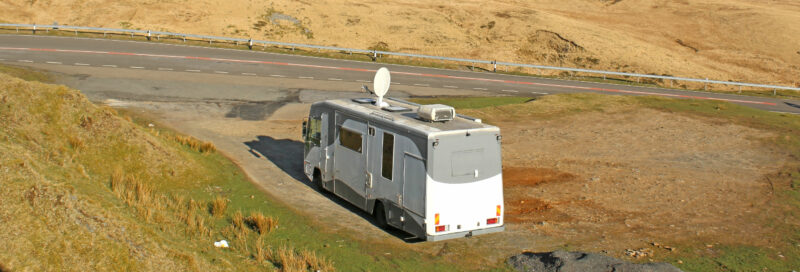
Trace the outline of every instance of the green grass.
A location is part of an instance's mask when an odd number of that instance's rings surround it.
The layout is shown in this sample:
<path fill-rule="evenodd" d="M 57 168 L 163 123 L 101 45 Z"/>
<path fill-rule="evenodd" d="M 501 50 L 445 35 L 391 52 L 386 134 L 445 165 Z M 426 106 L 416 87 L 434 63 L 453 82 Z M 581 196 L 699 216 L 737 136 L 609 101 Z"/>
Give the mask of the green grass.
<path fill-rule="evenodd" d="M 0 73 L 6 74 L 15 77 L 28 81 L 34 81 L 46 83 L 53 83 L 52 77 L 47 73 L 29 68 L 23 68 L 14 66 L 0 65 Z"/>

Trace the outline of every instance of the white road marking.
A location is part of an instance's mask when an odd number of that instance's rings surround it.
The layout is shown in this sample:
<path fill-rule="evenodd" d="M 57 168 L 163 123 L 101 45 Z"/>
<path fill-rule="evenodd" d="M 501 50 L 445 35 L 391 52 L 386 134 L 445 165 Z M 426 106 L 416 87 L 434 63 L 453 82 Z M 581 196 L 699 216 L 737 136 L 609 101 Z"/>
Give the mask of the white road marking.
<path fill-rule="evenodd" d="M 543 92 L 539 92 L 531 91 L 531 93 L 538 94 L 547 95 L 550 93 Z"/>
<path fill-rule="evenodd" d="M 134 66 L 130 66 L 131 69 L 144 69 L 144 67 Z"/>
<path fill-rule="evenodd" d="M 224 71 L 214 71 L 214 73 L 221 74 L 228 74 L 228 72 Z"/>
<path fill-rule="evenodd" d="M 366 80 L 356 80 L 356 82 L 369 83 L 372 81 Z"/>
<path fill-rule="evenodd" d="M 302 76 L 301 76 L 297 78 L 304 79 L 314 79 L 314 77 Z"/>
<path fill-rule="evenodd" d="M 74 63 L 74 65 L 79 66 L 90 66 L 90 64 L 80 63 Z"/>
<path fill-rule="evenodd" d="M 404 83 L 396 82 L 391 82 L 391 85 L 406 85 Z"/>
<path fill-rule="evenodd" d="M 158 68 L 159 71 L 173 71 L 173 69 L 171 68 Z"/>
<path fill-rule="evenodd" d="M 199 70 L 186 70 L 184 71 L 191 72 L 202 72 Z"/>
<path fill-rule="evenodd" d="M 32 60 L 18 60 L 18 62 L 30 63 L 34 63 L 33 62 Z"/>
<path fill-rule="evenodd" d="M 431 85 L 428 84 L 412 84 L 415 86 L 427 87 Z"/>
<path fill-rule="evenodd" d="M 52 64 L 63 64 L 60 62 L 56 62 L 48 61 L 45 63 Z"/>
<path fill-rule="evenodd" d="M 445 88 L 454 88 L 454 89 L 459 87 L 456 86 L 446 85 L 442 86 Z"/>
<path fill-rule="evenodd" d="M 269 76 L 274 77 L 276 77 L 283 78 L 287 76 L 281 75 L 273 74 Z"/>
<path fill-rule="evenodd" d="M 115 68 L 118 66 L 116 65 L 102 65 L 102 67 L 108 67 Z"/>
<path fill-rule="evenodd" d="M 507 92 L 518 93 L 518 91 L 514 90 L 500 90 L 503 92 Z"/>
<path fill-rule="evenodd" d="M 328 80 L 335 81 L 340 81 L 343 79 L 335 78 L 328 78 Z"/>
<path fill-rule="evenodd" d="M 486 91 L 489 89 L 483 88 L 472 88 L 475 90 L 481 90 Z"/>
<path fill-rule="evenodd" d="M 251 73 L 242 73 L 242 75 L 254 76 L 257 74 Z"/>

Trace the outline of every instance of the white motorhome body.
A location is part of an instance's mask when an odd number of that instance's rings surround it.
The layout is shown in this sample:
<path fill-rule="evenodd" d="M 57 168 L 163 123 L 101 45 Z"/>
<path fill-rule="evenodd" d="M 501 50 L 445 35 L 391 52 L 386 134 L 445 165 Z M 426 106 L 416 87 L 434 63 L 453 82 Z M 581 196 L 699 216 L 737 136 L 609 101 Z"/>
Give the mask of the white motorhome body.
<path fill-rule="evenodd" d="M 320 188 L 331 192 L 360 208 L 375 215 L 378 225 L 390 225 L 423 239 L 434 241 L 501 231 L 504 229 L 501 154 L 501 136 L 498 128 L 464 116 L 447 116 L 447 110 L 441 115 L 452 120 L 440 122 L 424 120 L 417 111 L 420 105 L 390 98 L 387 107 L 376 107 L 371 98 L 348 100 L 332 100 L 314 103 L 304 130 L 304 172 Z"/>

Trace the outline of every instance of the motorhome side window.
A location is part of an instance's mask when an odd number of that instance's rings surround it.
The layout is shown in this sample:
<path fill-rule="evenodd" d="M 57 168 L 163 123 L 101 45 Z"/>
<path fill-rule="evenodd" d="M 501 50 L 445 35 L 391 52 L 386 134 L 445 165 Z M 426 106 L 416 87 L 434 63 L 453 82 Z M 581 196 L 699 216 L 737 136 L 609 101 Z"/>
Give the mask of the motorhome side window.
<path fill-rule="evenodd" d="M 352 131 L 340 126 L 339 129 L 339 139 L 340 145 L 359 153 L 363 152 L 362 151 L 362 134 Z"/>
<path fill-rule="evenodd" d="M 392 181 L 393 167 L 393 162 L 394 154 L 393 156 L 394 146 L 394 134 L 384 133 L 383 136 L 383 141 L 382 164 L 382 176 L 387 179 Z"/>
<path fill-rule="evenodd" d="M 307 138 L 308 136 L 308 141 L 312 142 L 314 145 L 318 146 L 320 145 L 321 135 L 321 120 L 316 118 L 311 118 L 309 121 Z"/>

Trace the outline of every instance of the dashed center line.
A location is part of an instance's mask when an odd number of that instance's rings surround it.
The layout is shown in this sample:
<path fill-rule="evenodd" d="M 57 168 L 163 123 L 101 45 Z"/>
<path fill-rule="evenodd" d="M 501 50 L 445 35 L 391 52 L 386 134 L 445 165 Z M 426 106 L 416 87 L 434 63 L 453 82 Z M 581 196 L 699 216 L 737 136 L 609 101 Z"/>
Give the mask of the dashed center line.
<path fill-rule="evenodd" d="M 108 67 L 115 68 L 118 66 L 116 65 L 102 65 L 102 67 Z"/>
<path fill-rule="evenodd" d="M 158 68 L 159 71 L 173 71 L 173 69 L 171 68 Z"/>
<path fill-rule="evenodd" d="M 214 73 L 221 74 L 227 74 L 230 72 L 222 71 L 214 71 Z"/>
<path fill-rule="evenodd" d="M 144 67 L 134 66 L 130 66 L 131 69 L 144 69 Z"/>
<path fill-rule="evenodd" d="M 428 84 L 412 84 L 415 86 L 427 87 L 431 85 Z"/>
<path fill-rule="evenodd" d="M 500 90 L 503 92 L 508 92 L 517 93 L 520 91 L 512 90 Z"/>
<path fill-rule="evenodd" d="M 63 64 L 60 62 L 56 62 L 48 61 L 45 63 L 52 64 Z"/>
<path fill-rule="evenodd" d="M 33 62 L 32 60 L 18 60 L 18 62 L 30 63 L 34 63 Z"/>
<path fill-rule="evenodd" d="M 303 79 L 314 79 L 314 77 L 303 76 L 299 76 L 298 78 Z"/>
<path fill-rule="evenodd" d="M 489 89 L 483 88 L 472 88 L 475 90 L 481 90 L 486 91 Z"/>
<path fill-rule="evenodd" d="M 328 78 L 328 80 L 335 81 L 340 81 L 343 79 L 335 78 Z"/>
<path fill-rule="evenodd" d="M 257 74 L 251 73 L 242 73 L 242 75 L 254 76 Z"/>
<path fill-rule="evenodd" d="M 543 92 L 539 92 L 531 91 L 531 93 L 538 94 L 546 95 L 550 93 Z"/>
<path fill-rule="evenodd" d="M 274 77 L 276 77 L 283 78 L 287 76 L 274 74 L 269 76 Z"/>
<path fill-rule="evenodd" d="M 369 83 L 372 81 L 366 80 L 356 80 L 356 82 Z"/>
<path fill-rule="evenodd" d="M 191 70 L 186 70 L 184 71 L 191 72 L 202 72 L 199 70 L 193 70 L 189 69 Z"/>
<path fill-rule="evenodd" d="M 446 85 L 442 86 L 445 88 L 454 88 L 454 89 L 459 87 L 456 86 Z"/>
<path fill-rule="evenodd" d="M 90 64 L 82 63 L 74 63 L 74 65 L 79 66 L 90 66 Z"/>

